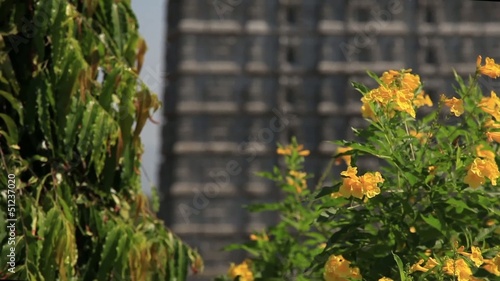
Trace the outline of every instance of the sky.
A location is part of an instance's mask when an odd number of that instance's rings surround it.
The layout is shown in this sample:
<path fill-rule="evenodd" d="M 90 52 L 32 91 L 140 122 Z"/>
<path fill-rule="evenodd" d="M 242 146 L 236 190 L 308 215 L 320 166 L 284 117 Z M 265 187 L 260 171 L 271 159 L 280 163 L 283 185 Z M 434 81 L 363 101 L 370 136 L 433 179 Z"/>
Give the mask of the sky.
<path fill-rule="evenodd" d="M 142 80 L 146 83 L 153 92 L 157 93 L 158 97 L 163 101 L 163 89 L 165 72 L 164 55 L 166 40 L 166 18 L 167 4 L 168 0 L 150 0 L 146 1 L 132 0 L 132 7 L 135 13 L 139 23 L 139 31 L 146 41 L 148 46 L 148 50 L 145 56 L 144 64 L 140 75 Z M 161 127 L 163 123 L 162 112 L 161 107 L 152 118 L 161 123 L 156 125 L 149 121 L 145 127 L 141 135 L 144 148 L 144 153 L 142 159 L 142 187 L 148 195 L 151 189 L 151 185 L 159 186 L 159 170 L 161 163 Z"/>

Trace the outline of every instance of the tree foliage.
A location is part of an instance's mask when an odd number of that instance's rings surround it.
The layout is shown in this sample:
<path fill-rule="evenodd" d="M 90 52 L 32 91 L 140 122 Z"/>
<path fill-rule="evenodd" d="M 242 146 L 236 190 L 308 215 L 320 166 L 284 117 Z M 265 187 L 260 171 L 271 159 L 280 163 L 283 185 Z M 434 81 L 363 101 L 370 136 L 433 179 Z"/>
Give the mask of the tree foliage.
<path fill-rule="evenodd" d="M 141 191 L 140 178 L 140 167 L 143 150 L 140 133 L 151 112 L 157 110 L 160 104 L 157 98 L 139 78 L 146 47 L 145 41 L 139 36 L 137 20 L 131 10 L 130 1 L 84 0 L 32 0 L 22 1 L 2 0 L 0 5 L 0 182 L 2 187 L 0 199 L 0 260 L 4 261 L 12 246 L 7 243 L 9 235 L 6 231 L 7 191 L 3 184 L 15 175 L 16 211 L 16 273 L 9 272 L 5 261 L 0 264 L 1 277 L 35 280 L 172 280 L 185 280 L 189 263 L 196 272 L 202 265 L 198 254 L 183 243 L 164 226 L 149 209 L 147 198 Z"/>

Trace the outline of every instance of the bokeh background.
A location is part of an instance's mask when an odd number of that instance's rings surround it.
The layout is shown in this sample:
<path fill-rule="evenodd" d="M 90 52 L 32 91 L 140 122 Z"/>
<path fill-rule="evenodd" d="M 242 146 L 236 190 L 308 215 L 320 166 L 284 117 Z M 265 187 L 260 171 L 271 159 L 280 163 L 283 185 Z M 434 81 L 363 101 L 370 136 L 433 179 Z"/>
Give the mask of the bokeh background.
<path fill-rule="evenodd" d="M 460 76 L 474 72 L 477 54 L 500 59 L 500 3 L 484 1 L 426 0 L 151 0 L 147 2 L 131 1 L 140 23 L 140 30 L 150 46 L 141 77 L 164 99 L 163 113 L 154 115 L 161 125 L 148 124 L 143 133 L 145 151 L 143 184 L 148 194 L 152 185 L 158 186 L 162 203 L 159 215 L 183 239 L 199 249 L 205 260 L 205 274 L 192 280 L 207 280 L 214 275 L 226 273 L 229 262 L 241 262 L 244 253 L 221 252 L 223 246 L 248 239 L 249 234 L 276 222 L 279 218 L 272 214 L 250 215 L 242 206 L 249 203 L 279 200 L 280 195 L 276 187 L 254 175 L 257 171 L 268 170 L 279 163 L 275 154 L 276 142 L 287 143 L 293 135 L 312 152 L 306 161 L 306 170 L 316 175 L 309 183 L 314 184 L 327 166 L 336 147 L 327 141 L 354 138 L 350 128 L 364 126 L 365 122 L 360 116 L 361 96 L 350 87 L 351 80 L 373 85 L 366 73 L 366 69 L 381 74 L 384 70 L 408 68 L 421 75 L 425 90 L 436 103 L 441 93 L 452 95 L 453 68 Z M 483 87 L 499 90 L 500 86 L 483 79 Z M 330 172 L 336 176 L 344 167 L 333 166 Z M 368 161 L 366 165 L 377 165 Z"/>

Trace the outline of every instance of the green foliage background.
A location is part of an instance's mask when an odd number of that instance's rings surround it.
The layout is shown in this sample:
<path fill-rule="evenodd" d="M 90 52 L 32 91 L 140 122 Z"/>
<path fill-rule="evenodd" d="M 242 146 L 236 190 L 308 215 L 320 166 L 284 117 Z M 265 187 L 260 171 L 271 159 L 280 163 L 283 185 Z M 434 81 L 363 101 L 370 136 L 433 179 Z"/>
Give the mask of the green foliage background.
<path fill-rule="evenodd" d="M 160 104 L 157 98 L 138 77 L 147 45 L 138 33 L 138 25 L 129 1 L 87 0 L 30 0 L 24 1 L 0 0 L 0 179 L 1 186 L 0 211 L 1 278 L 43 280 L 185 280 L 190 262 L 195 271 L 202 267 L 199 255 L 175 237 L 149 209 L 147 199 L 140 189 L 140 161 L 143 150 L 140 133 L 152 110 L 157 110 Z M 9 250 L 7 229 L 5 225 L 7 202 L 6 190 L 8 173 L 16 175 L 17 237 L 17 266 L 15 274 L 8 273 L 5 260 Z"/>

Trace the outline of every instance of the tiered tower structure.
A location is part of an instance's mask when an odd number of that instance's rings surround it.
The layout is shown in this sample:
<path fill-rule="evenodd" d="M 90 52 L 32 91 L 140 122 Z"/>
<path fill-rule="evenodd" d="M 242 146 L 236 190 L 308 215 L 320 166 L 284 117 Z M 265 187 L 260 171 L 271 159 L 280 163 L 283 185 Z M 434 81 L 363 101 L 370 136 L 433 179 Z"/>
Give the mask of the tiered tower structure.
<path fill-rule="evenodd" d="M 373 85 L 366 73 L 367 69 L 379 74 L 388 69 L 412 68 L 425 82 L 425 90 L 436 102 L 440 93 L 452 93 L 452 88 L 444 88 L 453 81 L 452 69 L 463 75 L 474 72 L 476 55 L 500 58 L 500 3 L 445 0 L 171 0 L 168 5 L 167 86 L 164 95 L 164 113 L 167 121 L 163 131 L 163 164 L 161 172 L 161 192 L 163 200 L 160 214 L 172 229 L 193 246 L 198 247 L 205 259 L 206 271 L 201 280 L 226 272 L 229 262 L 241 262 L 242 253 L 220 252 L 225 245 L 247 239 L 250 232 L 276 222 L 279 218 L 273 214 L 250 215 L 241 207 L 248 203 L 278 200 L 280 195 L 276 187 L 254 175 L 256 171 L 269 170 L 278 162 L 275 152 L 276 142 L 287 143 L 293 135 L 313 153 L 307 159 L 306 169 L 317 176 L 321 175 L 336 148 L 326 141 L 354 138 L 350 128 L 363 126 L 365 122 L 360 115 L 360 96 L 350 85 L 351 80 Z M 496 88 L 491 82 L 484 82 L 486 87 Z M 331 174 L 338 174 L 341 168 L 334 168 Z"/>

